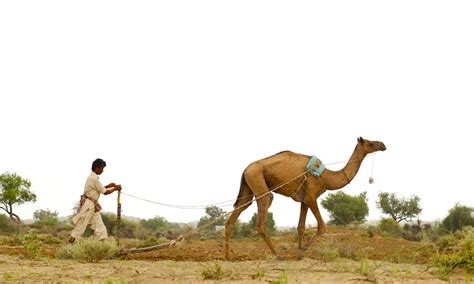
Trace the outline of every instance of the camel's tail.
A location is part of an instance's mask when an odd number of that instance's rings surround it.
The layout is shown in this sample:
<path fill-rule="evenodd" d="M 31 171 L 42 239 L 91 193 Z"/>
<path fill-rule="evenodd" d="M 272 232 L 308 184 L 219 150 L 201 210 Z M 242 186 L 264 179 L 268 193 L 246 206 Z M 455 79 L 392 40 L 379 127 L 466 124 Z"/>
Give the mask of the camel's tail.
<path fill-rule="evenodd" d="M 245 201 L 247 201 L 247 198 L 253 198 L 253 193 L 247 183 L 245 179 L 243 174 L 242 173 L 240 189 L 238 194 L 237 199 L 233 206 L 235 208 L 241 204 L 240 202 Z"/>

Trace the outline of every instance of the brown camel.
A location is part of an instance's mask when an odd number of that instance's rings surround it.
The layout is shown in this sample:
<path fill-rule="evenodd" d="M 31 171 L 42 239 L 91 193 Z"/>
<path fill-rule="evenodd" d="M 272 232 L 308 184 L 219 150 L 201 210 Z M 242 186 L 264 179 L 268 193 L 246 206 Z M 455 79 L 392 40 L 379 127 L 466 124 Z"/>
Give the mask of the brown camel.
<path fill-rule="evenodd" d="M 300 214 L 298 225 L 298 246 L 301 259 L 305 249 L 303 245 L 303 237 L 305 229 L 305 224 L 308 208 L 313 212 L 318 224 L 318 234 L 323 234 L 325 230 L 325 225 L 317 205 L 317 198 L 327 190 L 335 190 L 344 187 L 354 178 L 367 154 L 387 150 L 383 142 L 366 140 L 360 137 L 356 146 L 347 164 L 340 171 L 323 170 L 319 176 L 308 173 L 303 174 L 311 157 L 306 155 L 299 154 L 288 151 L 281 152 L 269 157 L 251 163 L 244 171 L 242 175 L 240 190 L 236 201 L 234 205 L 235 211 L 231 213 L 225 225 L 225 259 L 230 260 L 229 245 L 234 223 L 242 212 L 251 205 L 252 198 L 256 197 L 258 209 L 257 215 L 256 230 L 266 243 L 272 252 L 276 255 L 275 249 L 265 231 L 265 226 L 268 210 L 272 202 L 273 195 L 269 190 L 276 188 L 274 192 L 281 194 L 301 203 Z M 317 160 L 313 168 L 321 166 L 321 161 Z"/>

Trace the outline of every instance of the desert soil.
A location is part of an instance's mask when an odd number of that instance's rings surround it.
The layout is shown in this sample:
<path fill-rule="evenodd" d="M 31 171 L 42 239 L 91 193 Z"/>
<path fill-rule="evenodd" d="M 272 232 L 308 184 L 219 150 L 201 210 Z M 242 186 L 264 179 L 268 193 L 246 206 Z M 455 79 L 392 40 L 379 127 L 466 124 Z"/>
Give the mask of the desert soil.
<path fill-rule="evenodd" d="M 341 283 L 345 282 L 358 283 L 374 282 L 393 283 L 442 283 L 426 265 L 402 264 L 397 264 L 368 260 L 368 271 L 360 272 L 361 262 L 340 258 L 330 262 L 325 262 L 308 258 L 300 261 L 280 261 L 275 259 L 242 261 L 205 261 L 207 262 L 162 260 L 156 261 L 132 260 L 108 260 L 97 263 L 85 263 L 69 260 L 60 260 L 52 258 L 44 258 L 37 260 L 26 259 L 19 256 L 7 255 L 0 255 L 0 282 L 44 283 L 49 282 L 72 283 L 76 282 L 97 283 L 215 283 L 219 282 L 232 283 L 269 283 L 273 282 L 279 283 Z M 216 271 L 216 266 L 220 267 L 224 273 L 220 280 L 204 280 L 203 271 Z"/>
<path fill-rule="evenodd" d="M 294 234 L 287 235 L 273 238 L 278 254 L 278 258 L 272 255 L 262 240 L 256 239 L 233 240 L 231 244 L 231 261 L 225 261 L 223 257 L 224 239 L 210 240 L 185 240 L 172 247 L 144 253 L 130 254 L 120 259 L 104 260 L 98 263 L 86 263 L 69 260 L 62 260 L 55 258 L 55 252 L 61 245 L 44 245 L 43 257 L 36 260 L 24 258 L 22 246 L 0 245 L 0 283 L 10 282 L 33 283 L 57 282 L 62 283 L 219 283 L 339 283 L 347 282 L 356 283 L 376 282 L 381 283 L 443 283 L 438 279 L 437 270 L 430 265 L 430 257 L 433 253 L 431 244 L 412 242 L 397 238 L 390 238 L 379 236 L 369 236 L 364 230 L 356 230 L 331 228 L 326 235 L 313 237 L 303 260 L 298 260 L 297 246 Z M 462 271 L 450 277 L 450 281 L 466 282 L 466 275 Z M 221 279 L 204 279 L 204 272 L 218 276 L 217 267 L 222 270 Z"/>

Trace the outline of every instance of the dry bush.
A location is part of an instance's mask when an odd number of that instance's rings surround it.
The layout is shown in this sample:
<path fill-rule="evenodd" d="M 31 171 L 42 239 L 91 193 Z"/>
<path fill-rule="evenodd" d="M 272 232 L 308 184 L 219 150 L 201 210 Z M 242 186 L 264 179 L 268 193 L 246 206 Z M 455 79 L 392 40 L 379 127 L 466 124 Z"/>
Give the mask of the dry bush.
<path fill-rule="evenodd" d="M 340 255 L 339 250 L 338 248 L 326 246 L 320 250 L 316 256 L 316 259 L 320 260 L 324 262 L 328 262 L 336 260 L 339 256 Z"/>
<path fill-rule="evenodd" d="M 61 259 L 70 259 L 82 261 L 95 263 L 105 259 L 109 259 L 116 255 L 118 251 L 118 247 L 116 246 L 115 242 L 106 240 L 107 241 L 100 241 L 96 239 L 80 239 L 76 244 L 72 245 L 67 245 L 61 248 L 57 253 L 57 257 Z"/>
<path fill-rule="evenodd" d="M 8 234 L 17 233 L 18 231 L 18 224 L 17 224 L 13 221 L 6 215 L 2 214 L 0 214 L 0 233 L 4 234 Z"/>
<path fill-rule="evenodd" d="M 224 271 L 220 265 L 216 262 L 214 262 L 214 265 L 207 267 L 201 271 L 201 275 L 202 275 L 204 279 L 208 279 L 219 280 L 223 278 L 224 276 Z"/>

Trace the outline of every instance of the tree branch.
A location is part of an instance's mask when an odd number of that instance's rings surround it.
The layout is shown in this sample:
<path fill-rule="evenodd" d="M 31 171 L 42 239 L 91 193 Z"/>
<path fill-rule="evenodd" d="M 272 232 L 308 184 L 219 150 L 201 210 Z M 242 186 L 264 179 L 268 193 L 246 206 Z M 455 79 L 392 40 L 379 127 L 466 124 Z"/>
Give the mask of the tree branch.
<path fill-rule="evenodd" d="M 408 222 L 410 222 L 409 219 L 408 221 L 406 217 L 399 217 L 399 219 L 398 223 L 404 220 Z"/>
<path fill-rule="evenodd" d="M 19 216 L 12 212 L 9 214 L 11 214 L 10 218 L 13 219 L 12 217 L 16 217 L 15 218 L 17 222 L 21 222 L 21 220 Z"/>

